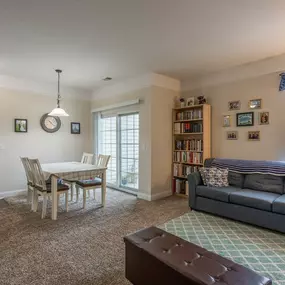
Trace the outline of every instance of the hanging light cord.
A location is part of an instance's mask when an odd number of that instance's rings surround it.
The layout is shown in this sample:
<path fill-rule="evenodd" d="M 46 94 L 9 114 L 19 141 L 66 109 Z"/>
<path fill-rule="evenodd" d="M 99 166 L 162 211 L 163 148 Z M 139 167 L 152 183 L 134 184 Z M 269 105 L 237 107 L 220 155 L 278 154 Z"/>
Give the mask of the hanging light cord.
<path fill-rule="evenodd" d="M 60 73 L 63 71 L 58 69 L 56 71 L 58 74 L 58 91 L 57 104 L 57 108 L 60 108 L 60 102 L 61 98 L 60 91 Z"/>

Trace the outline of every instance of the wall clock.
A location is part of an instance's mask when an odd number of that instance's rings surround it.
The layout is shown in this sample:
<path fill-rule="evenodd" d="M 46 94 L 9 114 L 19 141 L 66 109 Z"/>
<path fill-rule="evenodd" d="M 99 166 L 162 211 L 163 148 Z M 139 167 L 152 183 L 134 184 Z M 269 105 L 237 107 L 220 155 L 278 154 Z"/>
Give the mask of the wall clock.
<path fill-rule="evenodd" d="M 59 130 L 61 126 L 61 121 L 59 117 L 51 116 L 46 113 L 41 118 L 40 122 L 42 129 L 49 133 L 53 133 Z"/>

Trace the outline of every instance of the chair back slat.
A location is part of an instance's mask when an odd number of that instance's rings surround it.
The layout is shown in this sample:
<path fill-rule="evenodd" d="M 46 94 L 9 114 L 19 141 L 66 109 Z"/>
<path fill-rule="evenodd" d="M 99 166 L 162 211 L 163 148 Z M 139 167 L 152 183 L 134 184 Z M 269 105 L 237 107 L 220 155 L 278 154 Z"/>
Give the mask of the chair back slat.
<path fill-rule="evenodd" d="M 40 163 L 38 159 L 29 159 L 29 160 L 33 174 L 34 180 L 34 185 L 38 188 L 43 191 L 47 191 L 45 178 L 40 164 Z"/>
<path fill-rule="evenodd" d="M 82 156 L 81 163 L 88 164 L 93 164 L 93 160 L 94 154 L 89 153 L 85 153 L 85 151 Z"/>
<path fill-rule="evenodd" d="M 107 167 L 108 163 L 110 159 L 111 155 L 104 155 L 100 154 L 97 159 L 96 163 L 94 164 L 98 167 Z"/>
<path fill-rule="evenodd" d="M 27 180 L 28 183 L 32 185 L 34 184 L 34 180 L 32 171 L 30 163 L 28 158 L 26 157 L 20 157 L 22 163 L 24 168 Z"/>

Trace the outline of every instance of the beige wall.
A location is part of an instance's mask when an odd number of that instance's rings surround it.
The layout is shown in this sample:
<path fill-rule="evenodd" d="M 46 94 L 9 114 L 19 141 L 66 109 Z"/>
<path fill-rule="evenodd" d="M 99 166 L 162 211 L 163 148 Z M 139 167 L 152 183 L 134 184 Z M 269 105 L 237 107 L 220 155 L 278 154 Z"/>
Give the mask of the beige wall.
<path fill-rule="evenodd" d="M 43 96 L 36 94 L 0 89 L 0 144 L 5 148 L 0 150 L 0 196 L 5 196 L 10 195 L 13 191 L 25 188 L 25 175 L 19 157 L 24 156 L 39 158 L 42 163 L 49 162 L 80 160 L 83 151 L 91 151 L 90 118 L 90 102 L 65 99 L 62 104 L 65 110 L 69 113 L 70 117 L 62 118 L 62 125 L 60 130 L 56 133 L 50 134 L 43 131 L 40 125 L 40 119 L 43 114 L 51 111 L 55 106 L 56 100 L 55 96 Z M 19 118 L 28 119 L 28 133 L 14 133 L 14 119 Z M 81 122 L 81 135 L 70 135 L 70 121 Z"/>
<path fill-rule="evenodd" d="M 284 130 L 285 120 L 285 92 L 278 92 L 280 78 L 278 73 L 268 75 L 262 76 L 252 79 L 240 81 L 188 92 L 183 92 L 181 96 L 186 97 L 197 96 L 203 94 L 207 97 L 208 101 L 212 106 L 212 153 L 213 157 L 231 158 L 252 159 L 279 160 L 285 160 L 285 134 Z M 254 111 L 254 127 L 236 127 L 236 113 L 250 111 L 248 108 L 248 100 L 256 98 L 261 98 L 263 102 L 263 106 L 262 110 L 270 112 L 270 124 L 262 126 L 258 125 L 258 110 Z M 261 130 L 261 140 L 257 142 L 247 141 L 247 131 Z M 241 100 L 241 111 L 228 111 L 228 101 L 233 100 Z M 226 140 L 226 130 L 237 130 L 239 133 L 239 139 L 235 141 Z M 232 128 L 222 128 L 222 115 L 231 115 L 232 121 Z"/>
<path fill-rule="evenodd" d="M 172 109 L 174 105 L 174 99 L 179 93 L 160 87 L 154 87 L 154 86 L 134 91 L 126 94 L 118 95 L 112 98 L 94 100 L 92 103 L 92 109 L 95 109 L 120 103 L 133 99 L 140 99 L 139 111 L 140 115 L 140 157 L 139 170 L 140 174 L 139 187 L 139 197 L 146 199 L 157 199 L 171 194 L 171 170 L 172 148 Z"/>
<path fill-rule="evenodd" d="M 174 106 L 175 100 L 179 95 L 179 92 L 174 91 L 160 87 L 152 87 L 151 108 L 151 157 L 152 166 L 151 169 L 151 177 L 152 196 L 159 197 L 164 195 L 168 192 L 171 193 L 172 173 L 172 110 Z"/>

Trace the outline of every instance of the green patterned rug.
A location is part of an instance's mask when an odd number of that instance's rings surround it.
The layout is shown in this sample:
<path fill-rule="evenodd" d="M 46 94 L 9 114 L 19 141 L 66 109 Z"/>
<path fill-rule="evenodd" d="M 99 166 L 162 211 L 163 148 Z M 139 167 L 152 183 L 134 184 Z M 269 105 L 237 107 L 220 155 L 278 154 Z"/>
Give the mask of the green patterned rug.
<path fill-rule="evenodd" d="M 245 266 L 264 276 L 271 278 L 274 285 L 285 285 L 285 235 L 277 233 L 229 220 L 206 214 L 198 212 L 192 211 L 178 218 L 174 219 L 159 227 L 190 242 L 191 242 Z"/>

